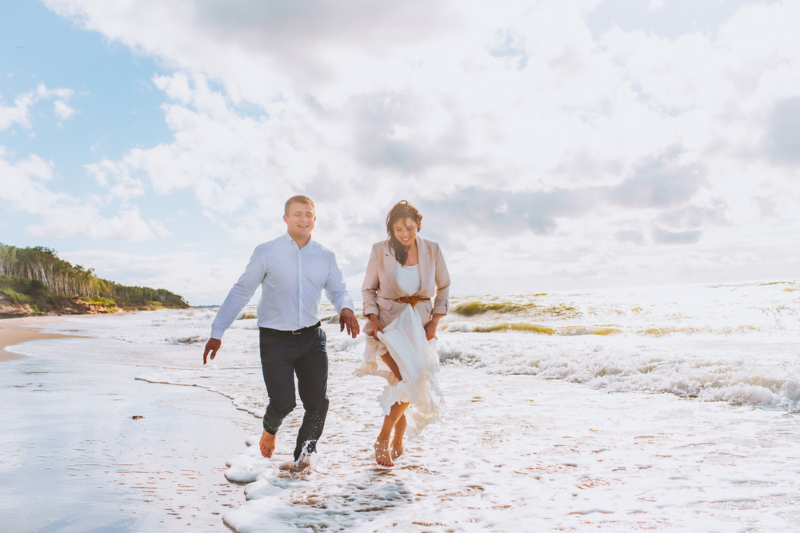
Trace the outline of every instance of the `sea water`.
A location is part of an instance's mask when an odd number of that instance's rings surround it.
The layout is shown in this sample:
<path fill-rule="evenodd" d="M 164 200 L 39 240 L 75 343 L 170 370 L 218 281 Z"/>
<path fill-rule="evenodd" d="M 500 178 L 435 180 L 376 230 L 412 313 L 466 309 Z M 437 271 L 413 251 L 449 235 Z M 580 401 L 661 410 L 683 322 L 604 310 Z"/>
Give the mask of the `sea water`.
<path fill-rule="evenodd" d="M 373 531 L 388 528 L 413 531 L 583 530 L 600 526 L 612 530 L 652 529 L 736 531 L 784 531 L 800 528 L 800 503 L 797 411 L 800 407 L 800 283 L 753 283 L 462 297 L 451 298 L 450 313 L 440 322 L 438 348 L 442 369 L 440 380 L 449 408 L 444 420 L 406 443 L 406 453 L 391 470 L 375 466 L 370 450 L 383 418 L 376 399 L 383 385 L 379 378 L 352 376 L 365 347 L 363 335 L 355 340 L 340 332 L 334 309 L 325 303 L 321 310 L 331 364 L 329 383 L 331 408 L 315 466 L 302 475 L 278 470 L 279 461 L 288 460 L 303 411 L 299 408 L 283 423 L 275 461 L 259 457 L 256 434 L 245 443 L 232 443 L 226 477 L 241 484 L 246 503 L 224 515 L 225 522 L 237 531 L 294 531 L 307 528 L 340 531 Z M 201 353 L 216 311 L 215 307 L 91 318 L 70 317 L 52 329 L 96 338 L 71 342 L 56 355 L 49 346 L 33 343 L 14 348 L 24 354 L 138 365 L 137 378 L 154 384 L 167 383 L 202 387 L 229 397 L 233 407 L 262 417 L 266 401 L 260 365 L 254 308 L 248 308 L 226 333 L 218 357 L 203 367 Z"/>

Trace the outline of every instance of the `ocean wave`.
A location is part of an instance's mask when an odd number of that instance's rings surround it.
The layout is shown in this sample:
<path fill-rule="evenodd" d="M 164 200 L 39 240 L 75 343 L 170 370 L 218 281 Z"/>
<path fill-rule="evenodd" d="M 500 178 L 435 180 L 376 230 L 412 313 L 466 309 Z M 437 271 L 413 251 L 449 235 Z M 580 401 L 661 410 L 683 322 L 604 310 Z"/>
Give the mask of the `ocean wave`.
<path fill-rule="evenodd" d="M 705 349 L 694 348 L 695 354 L 684 353 L 689 347 L 679 339 L 662 347 L 663 340 L 653 340 L 645 345 L 627 342 L 624 336 L 606 346 L 576 339 L 566 346 L 563 341 L 539 341 L 533 348 L 521 338 L 477 344 L 470 341 L 449 337 L 437 346 L 442 364 L 457 363 L 479 368 L 489 373 L 534 375 L 544 379 L 559 379 L 613 392 L 671 393 L 677 396 L 705 401 L 723 401 L 733 405 L 746 405 L 800 412 L 800 370 L 784 363 L 777 363 L 778 359 L 793 360 L 797 351 L 791 353 L 791 346 L 780 344 L 773 347 L 775 353 L 763 365 L 755 356 L 763 347 L 757 342 L 738 348 L 744 352 L 732 353 L 711 343 Z"/>
<path fill-rule="evenodd" d="M 686 335 L 702 333 L 716 335 L 728 335 L 743 334 L 760 331 L 758 327 L 749 325 L 742 325 L 733 327 L 722 327 L 714 328 L 709 326 L 699 327 L 671 327 L 667 326 L 661 327 L 651 327 L 634 330 L 635 334 L 649 336 L 658 337 L 675 334 L 682 334 Z"/>
<path fill-rule="evenodd" d="M 442 329 L 449 332 L 475 332 L 479 333 L 502 332 L 522 332 L 545 335 L 560 335 L 564 336 L 583 335 L 606 335 L 620 333 L 620 329 L 615 327 L 607 326 L 587 326 L 577 325 L 573 326 L 553 327 L 534 323 L 520 322 L 477 323 L 463 322 L 452 322 L 442 326 Z"/>
<path fill-rule="evenodd" d="M 561 379 L 609 391 L 662 392 L 695 399 L 800 411 L 800 353 L 796 342 L 800 327 L 800 303 L 793 283 L 770 284 L 750 283 L 723 287 L 687 286 L 541 295 L 511 295 L 452 298 L 451 313 L 440 322 L 439 353 L 442 363 L 468 365 L 489 373 L 528 374 L 547 379 Z M 171 344 L 200 348 L 207 338 L 215 310 L 194 309 L 183 311 L 157 311 L 127 315 L 124 320 L 114 317 L 98 317 L 80 322 L 90 335 L 134 343 Z M 249 330 L 258 328 L 256 319 L 237 320 L 226 334 L 222 356 L 214 365 L 259 365 L 258 336 Z M 364 335 L 355 339 L 339 334 L 334 307 L 323 307 L 321 315 L 329 334 L 329 351 L 337 360 L 357 363 L 363 355 Z M 245 372 L 255 382 L 251 389 L 261 391 L 257 368 Z M 217 374 L 231 373 L 231 383 L 238 383 L 238 371 L 219 368 Z M 247 405 L 263 404 L 263 397 L 254 395 Z"/>
<path fill-rule="evenodd" d="M 545 305 L 536 302 L 503 301 L 489 301 L 478 299 L 472 299 L 472 300 L 456 303 L 451 308 L 451 312 L 458 315 L 469 317 L 490 313 L 505 314 L 520 314 L 524 313 L 539 316 L 544 316 L 564 318 L 573 318 L 581 315 L 581 312 L 573 306 L 567 304 Z"/>
<path fill-rule="evenodd" d="M 483 322 L 454 321 L 440 325 L 440 330 L 455 333 L 470 333 L 521 332 L 542 335 L 565 336 L 588 335 L 610 335 L 623 334 L 648 337 L 683 336 L 702 334 L 717 336 L 743 335 L 760 332 L 760 328 L 750 325 L 744 325 L 727 327 L 696 326 L 670 326 L 626 327 L 614 324 L 610 325 L 584 325 L 552 326 L 521 321 L 515 322 L 502 321 L 498 322 Z"/>
<path fill-rule="evenodd" d="M 197 335 L 199 336 L 195 336 L 180 338 L 170 338 L 166 339 L 167 344 L 180 345 L 202 345 L 206 343 L 207 338 L 204 336 Z"/>

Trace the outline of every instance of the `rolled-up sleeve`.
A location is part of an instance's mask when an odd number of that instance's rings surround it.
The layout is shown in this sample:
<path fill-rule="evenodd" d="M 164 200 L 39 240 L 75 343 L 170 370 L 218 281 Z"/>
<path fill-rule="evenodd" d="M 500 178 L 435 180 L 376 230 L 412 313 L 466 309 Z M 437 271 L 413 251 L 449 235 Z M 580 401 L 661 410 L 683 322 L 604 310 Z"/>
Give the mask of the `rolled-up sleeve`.
<path fill-rule="evenodd" d="M 450 276 L 443 255 L 438 245 L 435 249 L 435 272 L 436 294 L 432 313 L 446 315 L 449 311 L 449 298 Z"/>
<path fill-rule="evenodd" d="M 337 313 L 341 314 L 342 310 L 346 308 L 354 310 L 354 306 L 351 298 L 346 288 L 342 272 L 339 268 L 334 255 L 333 255 L 330 262 L 325 286 L 324 287 L 327 298 L 336 309 Z"/>
<path fill-rule="evenodd" d="M 376 303 L 376 297 L 379 284 L 378 251 L 377 253 L 378 246 L 374 245 L 371 252 L 366 271 L 365 279 L 362 286 L 363 314 L 365 316 L 372 314 L 379 315 L 379 310 Z"/>
<path fill-rule="evenodd" d="M 257 246 L 244 272 L 230 291 L 212 323 L 211 338 L 221 339 L 225 331 L 233 322 L 239 313 L 252 297 L 255 291 L 262 282 L 266 274 L 266 268 L 261 248 Z"/>

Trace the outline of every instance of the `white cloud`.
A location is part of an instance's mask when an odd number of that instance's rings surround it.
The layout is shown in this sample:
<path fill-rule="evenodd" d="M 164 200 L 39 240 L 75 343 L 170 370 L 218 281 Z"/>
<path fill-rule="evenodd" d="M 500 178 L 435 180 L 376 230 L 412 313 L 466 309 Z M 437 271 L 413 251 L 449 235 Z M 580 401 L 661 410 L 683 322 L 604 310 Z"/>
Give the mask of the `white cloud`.
<path fill-rule="evenodd" d="M 28 111 L 34 100 L 32 94 L 27 93 L 16 97 L 13 107 L 7 107 L 0 104 L 0 131 L 7 129 L 16 123 L 27 129 L 31 127 L 28 115 Z"/>
<path fill-rule="evenodd" d="M 74 95 L 74 91 L 67 88 L 47 89 L 44 83 L 40 83 L 37 87 L 34 93 L 37 99 L 49 99 L 54 97 L 63 99 L 67 99 Z"/>
<path fill-rule="evenodd" d="M 59 117 L 63 119 L 67 119 L 75 113 L 75 110 L 67 105 L 66 103 L 60 100 L 56 100 L 54 104 L 54 111 Z"/>
<path fill-rule="evenodd" d="M 58 254 L 64 259 L 76 264 L 91 265 L 99 277 L 113 280 L 119 283 L 167 289 L 183 296 L 192 304 L 198 305 L 218 303 L 217 295 L 228 290 L 238 277 L 241 264 L 246 263 L 249 257 L 249 253 L 236 257 L 221 258 L 209 257 L 209 253 L 181 250 L 166 254 L 148 255 L 140 255 L 99 250 L 83 250 L 85 251 Z"/>
<path fill-rule="evenodd" d="M 653 11 L 654 32 L 610 17 L 625 1 L 396 2 L 236 2 L 199 1 L 110 3 L 99 0 L 46 0 L 51 9 L 136 50 L 157 57 L 175 72 L 152 80 L 170 101 L 163 106 L 174 141 L 131 150 L 121 158 L 89 164 L 89 172 L 117 198 L 127 201 L 151 189 L 157 194 L 192 191 L 201 209 L 228 230 L 235 242 L 254 244 L 259 237 L 279 230 L 283 199 L 302 192 L 318 200 L 318 237 L 341 252 L 351 276 L 363 268 L 368 242 L 382 237 L 381 221 L 391 204 L 402 198 L 427 207 L 424 233 L 445 242 L 455 257 L 473 266 L 460 273 L 471 288 L 487 282 L 500 257 L 512 256 L 507 263 L 556 283 L 569 262 L 569 276 L 627 280 L 669 277 L 676 263 L 704 273 L 709 265 L 758 242 L 765 232 L 797 241 L 800 217 L 786 205 L 800 198 L 794 125 L 785 115 L 800 95 L 800 42 L 793 21 L 800 19 L 800 4 L 794 2 L 705 4 L 717 19 L 702 18 L 700 26 L 682 26 L 669 2 L 642 3 L 644 12 Z M 685 248 L 702 246 L 702 258 L 655 261 Z M 592 19 L 600 12 L 611 24 Z"/>
<path fill-rule="evenodd" d="M 37 101 L 45 99 L 56 98 L 68 99 L 74 94 L 72 90 L 67 88 L 47 89 L 45 84 L 40 83 L 35 90 L 20 95 L 15 98 L 13 107 L 3 106 L 0 98 L 0 132 L 9 128 L 14 124 L 18 124 L 26 129 L 30 129 L 32 126 L 30 121 L 29 112 L 31 108 Z M 67 105 L 63 100 L 57 100 L 54 108 L 55 112 L 60 118 L 65 119 L 73 114 L 74 110 Z"/>
<path fill-rule="evenodd" d="M 13 208 L 36 214 L 40 214 L 46 206 L 53 204 L 58 200 L 58 195 L 54 194 L 45 186 L 45 182 L 52 178 L 52 164 L 46 162 L 34 154 L 26 159 L 12 164 L 6 160 L 7 150 L 0 145 L 0 174 L 3 178 L 3 185 L 0 189 L 0 197 Z"/>
<path fill-rule="evenodd" d="M 105 216 L 103 206 L 96 201 L 85 201 L 66 194 L 53 192 L 48 186 L 53 177 L 53 165 L 34 155 L 19 161 L 10 161 L 5 147 L 0 146 L 0 199 L 7 211 L 27 213 L 36 217 L 37 222 L 28 225 L 27 232 L 36 237 L 44 236 L 57 238 L 79 235 L 93 238 L 136 241 L 154 238 L 155 234 L 162 236 L 169 232 L 159 223 L 154 221 L 146 222 L 140 218 L 138 208 L 131 205 L 122 205 L 115 216 Z"/>
<path fill-rule="evenodd" d="M 128 241 L 140 241 L 154 238 L 154 234 L 163 232 L 163 226 L 157 223 L 155 227 L 141 219 L 137 208 L 133 206 L 121 208 L 116 216 L 109 217 L 103 216 L 97 206 L 82 204 L 58 204 L 47 206 L 40 223 L 31 224 L 27 229 L 28 233 L 35 237 L 41 237 L 60 238 L 78 235 L 96 239 L 104 239 Z"/>

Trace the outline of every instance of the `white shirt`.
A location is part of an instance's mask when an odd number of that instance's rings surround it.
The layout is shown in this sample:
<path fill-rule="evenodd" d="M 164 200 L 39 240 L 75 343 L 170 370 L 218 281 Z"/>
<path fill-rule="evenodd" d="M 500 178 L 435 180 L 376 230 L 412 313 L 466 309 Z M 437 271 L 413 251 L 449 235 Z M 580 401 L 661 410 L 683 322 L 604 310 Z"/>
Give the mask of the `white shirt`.
<path fill-rule="evenodd" d="M 410 266 L 403 266 L 396 262 L 396 279 L 399 289 L 407 296 L 413 296 L 420 290 L 421 282 L 418 265 Z"/>
<path fill-rule="evenodd" d="M 241 310 L 248 302 L 260 284 L 262 288 L 261 300 L 258 306 L 258 326 L 286 331 L 292 331 L 316 324 L 319 320 L 319 310 L 322 289 L 339 314 L 345 308 L 353 309 L 353 303 L 346 289 L 342 273 L 336 262 L 334 253 L 312 239 L 302 248 L 287 234 L 257 246 L 245 271 L 229 293 L 217 314 L 212 326 L 211 337 L 220 340 L 224 332 L 233 322 Z"/>

